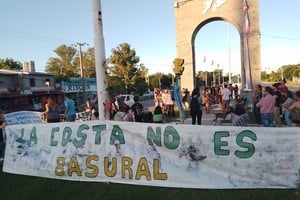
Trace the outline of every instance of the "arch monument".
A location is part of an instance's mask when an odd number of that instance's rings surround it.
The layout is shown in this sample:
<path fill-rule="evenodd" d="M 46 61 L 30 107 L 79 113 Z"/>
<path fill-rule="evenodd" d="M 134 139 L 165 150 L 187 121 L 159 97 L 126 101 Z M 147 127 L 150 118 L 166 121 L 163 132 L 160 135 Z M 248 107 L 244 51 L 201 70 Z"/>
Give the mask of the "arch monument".
<path fill-rule="evenodd" d="M 259 0 L 232 0 L 174 0 L 174 4 L 176 27 L 176 41 L 177 57 L 184 59 L 184 71 L 181 77 L 181 88 L 187 88 L 191 91 L 196 86 L 195 81 L 195 38 L 200 29 L 207 24 L 214 21 L 224 21 L 233 25 L 237 30 L 240 36 L 241 62 L 241 73 L 242 87 L 247 91 L 251 90 L 254 85 L 260 83 L 261 79 L 260 52 L 259 2 Z"/>

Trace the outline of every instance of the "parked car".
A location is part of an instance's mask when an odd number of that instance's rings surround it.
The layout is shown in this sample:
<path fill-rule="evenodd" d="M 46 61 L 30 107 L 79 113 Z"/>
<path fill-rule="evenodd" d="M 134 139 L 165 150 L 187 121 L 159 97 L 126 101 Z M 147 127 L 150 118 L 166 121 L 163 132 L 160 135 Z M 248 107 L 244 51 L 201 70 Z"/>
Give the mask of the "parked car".
<path fill-rule="evenodd" d="M 146 97 L 153 97 L 154 95 L 155 94 L 151 91 L 147 91 L 141 96 Z"/>

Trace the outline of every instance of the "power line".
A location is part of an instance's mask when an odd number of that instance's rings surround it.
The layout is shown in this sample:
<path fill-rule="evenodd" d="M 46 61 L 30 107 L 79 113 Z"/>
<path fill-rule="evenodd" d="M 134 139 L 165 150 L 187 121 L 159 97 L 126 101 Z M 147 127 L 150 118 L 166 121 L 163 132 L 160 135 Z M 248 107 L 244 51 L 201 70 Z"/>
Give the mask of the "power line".
<path fill-rule="evenodd" d="M 261 36 L 274 38 L 286 40 L 300 41 L 300 38 L 294 38 L 288 37 L 278 36 L 265 34 L 261 34 Z"/>
<path fill-rule="evenodd" d="M 65 39 L 52 37 L 35 34 L 33 33 L 25 32 L 17 30 L 10 29 L 6 28 L 1 28 L 0 26 L 0 35 L 6 37 L 10 37 L 18 39 L 32 41 L 49 42 L 59 42 L 64 41 L 68 43 L 74 43 L 74 41 L 70 41 Z"/>

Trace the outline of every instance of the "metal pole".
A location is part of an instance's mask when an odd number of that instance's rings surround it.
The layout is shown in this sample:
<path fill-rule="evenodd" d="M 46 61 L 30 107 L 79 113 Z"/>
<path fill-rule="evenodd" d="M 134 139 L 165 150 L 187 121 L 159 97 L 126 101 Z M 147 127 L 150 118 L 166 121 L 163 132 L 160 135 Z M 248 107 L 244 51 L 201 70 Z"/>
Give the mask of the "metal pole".
<path fill-rule="evenodd" d="M 76 46 L 77 44 L 79 48 L 79 52 L 80 68 L 81 76 L 82 92 L 82 99 L 84 103 L 85 101 L 85 84 L 84 77 L 83 68 L 82 55 L 82 51 L 81 46 L 82 46 L 86 43 L 77 43 Z"/>
<path fill-rule="evenodd" d="M 220 83 L 220 79 L 221 75 L 220 70 L 218 70 L 218 85 L 222 84 Z"/>
<path fill-rule="evenodd" d="M 208 85 L 207 80 L 207 71 L 205 71 L 205 84 L 206 88 L 208 86 L 207 83 Z"/>
<path fill-rule="evenodd" d="M 180 101 L 182 99 L 181 90 L 181 76 L 180 75 L 176 75 L 177 77 L 178 83 L 179 93 Z M 184 119 L 180 111 L 179 114 L 180 124 L 184 124 Z"/>
<path fill-rule="evenodd" d="M 213 86 L 215 86 L 215 71 L 213 71 Z"/>
<path fill-rule="evenodd" d="M 82 93 L 83 103 L 85 100 L 85 84 L 84 79 L 83 66 L 82 55 L 82 51 L 81 47 L 84 45 L 89 45 L 86 43 L 77 43 L 73 45 L 76 47 L 78 47 L 79 53 L 80 68 L 81 76 Z"/>

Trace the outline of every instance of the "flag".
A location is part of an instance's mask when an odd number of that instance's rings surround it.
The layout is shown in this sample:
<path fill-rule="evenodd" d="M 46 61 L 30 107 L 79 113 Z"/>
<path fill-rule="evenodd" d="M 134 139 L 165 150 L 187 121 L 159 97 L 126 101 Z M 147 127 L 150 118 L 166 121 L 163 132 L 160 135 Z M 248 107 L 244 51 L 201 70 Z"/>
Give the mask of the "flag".
<path fill-rule="evenodd" d="M 242 0 L 243 6 L 244 27 L 243 40 L 243 66 L 242 70 L 243 76 L 243 86 L 245 91 L 251 91 L 252 89 L 251 71 L 250 68 L 250 60 L 249 53 L 248 40 L 250 33 L 250 22 L 249 18 L 248 11 L 249 8 L 246 0 Z"/>
<path fill-rule="evenodd" d="M 248 13 L 249 7 L 246 0 L 243 0 L 243 7 L 244 23 L 244 33 L 246 36 L 248 38 L 250 34 L 250 22 Z"/>

